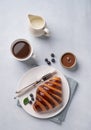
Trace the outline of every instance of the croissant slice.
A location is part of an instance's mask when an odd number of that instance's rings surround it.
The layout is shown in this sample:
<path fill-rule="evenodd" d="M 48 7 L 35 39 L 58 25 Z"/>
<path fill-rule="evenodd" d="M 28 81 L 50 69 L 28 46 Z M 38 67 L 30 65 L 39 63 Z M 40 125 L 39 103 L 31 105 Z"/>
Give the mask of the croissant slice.
<path fill-rule="evenodd" d="M 50 80 L 46 82 L 39 86 L 38 87 L 36 93 L 36 99 L 33 105 L 33 107 L 34 111 L 39 113 L 42 112 L 49 112 L 47 111 L 52 110 L 57 107 L 62 103 L 62 83 L 61 78 L 56 76 L 56 77 L 51 78 Z"/>

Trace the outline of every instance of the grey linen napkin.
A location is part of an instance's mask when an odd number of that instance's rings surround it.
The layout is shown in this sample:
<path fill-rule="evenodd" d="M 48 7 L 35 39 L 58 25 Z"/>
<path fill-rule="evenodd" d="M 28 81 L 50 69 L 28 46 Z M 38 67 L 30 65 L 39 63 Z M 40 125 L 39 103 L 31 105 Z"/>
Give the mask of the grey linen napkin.
<path fill-rule="evenodd" d="M 60 124 L 65 120 L 67 113 L 69 107 L 73 97 L 77 89 L 78 84 L 79 83 L 71 78 L 68 78 L 67 76 L 68 84 L 69 82 L 70 92 L 70 97 L 68 102 L 64 110 L 54 117 L 53 117 L 48 120 L 52 120 L 50 121 Z"/>
<path fill-rule="evenodd" d="M 77 89 L 78 84 L 79 83 L 71 78 L 68 78 L 67 76 L 67 80 L 69 84 L 70 90 L 70 97 L 68 102 L 64 110 L 57 115 L 51 118 L 49 118 L 49 120 L 55 123 L 60 124 L 65 120 L 67 113 L 69 107 L 73 97 Z M 19 104 L 19 99 L 17 102 L 17 106 L 21 107 L 20 102 Z"/>

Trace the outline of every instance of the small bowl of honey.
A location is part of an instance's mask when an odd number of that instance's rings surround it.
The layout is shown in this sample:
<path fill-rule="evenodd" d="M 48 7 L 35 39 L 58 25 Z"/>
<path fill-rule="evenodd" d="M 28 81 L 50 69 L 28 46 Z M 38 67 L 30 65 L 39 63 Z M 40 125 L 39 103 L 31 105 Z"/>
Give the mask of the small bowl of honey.
<path fill-rule="evenodd" d="M 63 67 L 68 69 L 72 69 L 76 67 L 77 62 L 76 57 L 73 53 L 69 52 L 65 52 L 67 53 L 64 53 L 61 57 L 60 61 Z"/>

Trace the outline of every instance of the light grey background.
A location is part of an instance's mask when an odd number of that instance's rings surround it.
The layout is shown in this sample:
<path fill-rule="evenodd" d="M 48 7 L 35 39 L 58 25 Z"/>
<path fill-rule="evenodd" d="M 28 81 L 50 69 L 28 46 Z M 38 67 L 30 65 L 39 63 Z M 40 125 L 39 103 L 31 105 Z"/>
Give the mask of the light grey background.
<path fill-rule="evenodd" d="M 66 129 L 73 130 L 90 130 L 91 128 L 91 83 L 91 42 L 91 0 L 34 0 L 0 0 L 0 130 L 40 130 L 51 130 L 49 129 L 56 130 L 68 130 Z M 17 89 L 17 84 L 19 80 L 24 73 L 25 72 L 30 69 L 32 65 L 31 61 L 26 63 L 22 63 L 17 61 L 11 56 L 10 49 L 10 45 L 16 38 L 24 38 L 30 41 L 34 49 L 36 57 L 35 62 L 40 65 L 45 64 L 44 59 L 46 57 L 50 58 L 50 52 L 54 52 L 56 56 L 56 64 L 52 64 L 52 66 L 56 67 L 66 75 L 73 78 L 79 82 L 79 87 L 75 95 L 70 107 L 65 121 L 62 125 L 58 125 L 47 120 L 39 120 L 32 117 L 27 114 L 20 108 L 16 107 L 16 101 L 13 99 L 15 90 Z M 51 32 L 51 37 L 46 39 L 44 38 L 36 38 L 31 35 L 29 28 L 29 21 L 27 16 L 29 13 L 36 14 L 43 16 L 46 20 L 49 28 Z M 69 51 L 73 52 L 77 57 L 78 65 L 78 69 L 72 72 L 65 69 L 61 66 L 59 61 L 60 57 L 63 53 Z"/>

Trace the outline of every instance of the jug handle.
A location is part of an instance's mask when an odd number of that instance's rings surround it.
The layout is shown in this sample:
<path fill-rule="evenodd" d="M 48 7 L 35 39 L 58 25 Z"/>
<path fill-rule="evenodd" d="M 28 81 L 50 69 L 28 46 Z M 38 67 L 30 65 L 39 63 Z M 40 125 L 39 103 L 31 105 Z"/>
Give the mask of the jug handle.
<path fill-rule="evenodd" d="M 44 35 L 47 36 L 49 36 L 49 29 L 48 28 L 44 28 L 43 32 L 44 30 Z"/>

